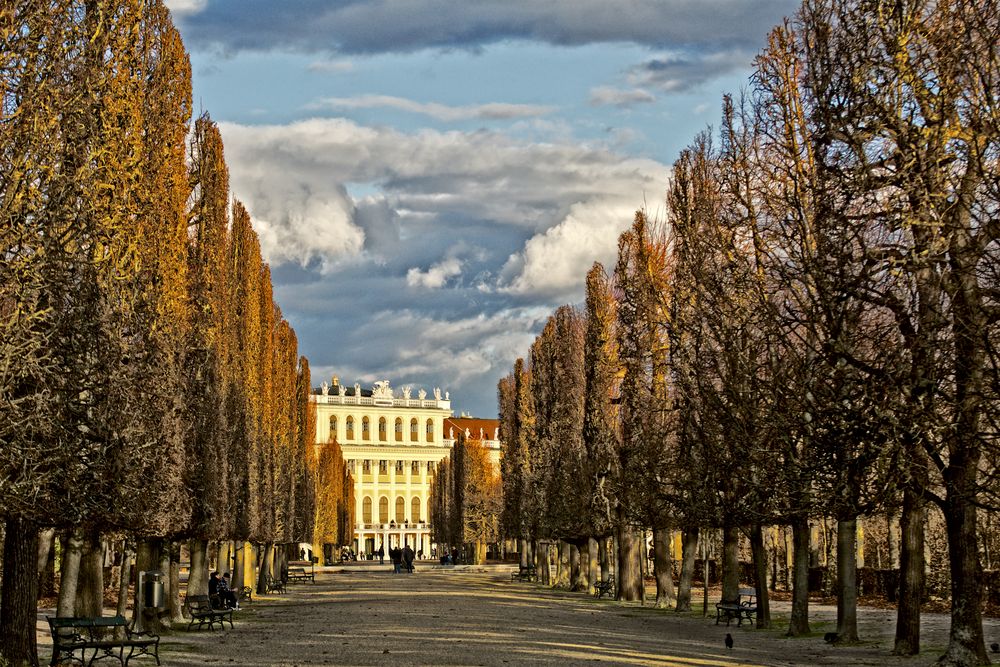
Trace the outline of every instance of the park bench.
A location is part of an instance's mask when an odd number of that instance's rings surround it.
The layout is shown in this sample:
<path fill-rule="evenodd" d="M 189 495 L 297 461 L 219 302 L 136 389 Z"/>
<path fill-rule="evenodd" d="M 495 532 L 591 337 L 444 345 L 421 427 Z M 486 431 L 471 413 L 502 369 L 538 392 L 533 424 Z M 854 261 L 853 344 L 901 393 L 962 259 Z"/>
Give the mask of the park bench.
<path fill-rule="evenodd" d="M 310 561 L 290 561 L 287 573 L 287 579 L 289 583 L 297 582 L 314 581 L 314 564 Z M 306 567 L 310 568 L 307 571 Z"/>
<path fill-rule="evenodd" d="M 227 619 L 233 628 L 233 609 L 221 608 L 221 602 L 217 595 L 214 605 L 211 597 L 207 595 L 186 595 L 184 605 L 185 609 L 190 616 L 188 630 L 192 629 L 197 622 L 199 631 L 206 623 L 211 631 L 213 629 L 216 622 L 224 629 L 224 624 Z"/>
<path fill-rule="evenodd" d="M 605 580 L 596 582 L 595 584 L 594 595 L 599 599 L 606 595 L 612 598 L 615 594 L 615 578 L 613 574 Z"/>
<path fill-rule="evenodd" d="M 126 666 L 131 658 L 144 655 L 153 657 L 160 664 L 158 653 L 159 636 L 151 633 L 131 631 L 124 616 L 105 617 L 47 617 L 53 642 L 53 652 L 50 665 L 57 665 L 65 661 L 73 662 L 78 661 L 82 665 L 92 665 L 94 661 L 106 658 L 117 659 L 121 665 Z M 93 649 L 93 654 L 88 661 L 87 653 Z M 126 655 L 125 648 L 129 649 Z"/>
<path fill-rule="evenodd" d="M 265 590 L 266 594 L 274 592 L 284 594 L 286 591 L 285 584 L 281 579 L 276 579 L 268 574 L 264 574 Z"/>
<path fill-rule="evenodd" d="M 756 590 L 752 588 L 741 588 L 739 591 L 739 597 L 737 601 L 725 603 L 721 602 L 716 604 L 717 613 L 716 626 L 724 617 L 728 626 L 730 622 L 734 618 L 738 620 L 738 626 L 740 626 L 745 618 L 752 624 L 753 618 L 757 611 Z"/>
<path fill-rule="evenodd" d="M 516 571 L 511 571 L 511 581 L 519 581 L 526 582 L 535 581 L 537 578 L 537 569 L 533 566 L 528 566 L 526 567 L 521 567 Z"/>

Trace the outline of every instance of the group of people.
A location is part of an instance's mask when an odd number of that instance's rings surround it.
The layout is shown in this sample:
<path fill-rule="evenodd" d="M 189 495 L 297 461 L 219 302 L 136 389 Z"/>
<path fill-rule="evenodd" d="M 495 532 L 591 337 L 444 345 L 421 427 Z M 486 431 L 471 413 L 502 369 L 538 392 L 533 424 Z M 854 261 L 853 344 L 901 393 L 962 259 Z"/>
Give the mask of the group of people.
<path fill-rule="evenodd" d="M 394 573 L 399 574 L 404 566 L 408 573 L 413 573 L 413 564 L 416 554 L 412 548 L 405 542 L 403 548 L 395 547 L 390 548 L 388 554 L 393 564 Z M 385 553 L 384 548 L 381 544 L 376 554 L 379 556 L 380 564 L 384 562 Z"/>
<path fill-rule="evenodd" d="M 220 579 L 219 573 L 216 571 L 210 575 L 209 586 L 209 594 L 210 598 L 217 597 L 225 609 L 239 609 L 240 607 L 236 593 L 231 589 L 230 582 L 230 572 L 225 572 Z"/>

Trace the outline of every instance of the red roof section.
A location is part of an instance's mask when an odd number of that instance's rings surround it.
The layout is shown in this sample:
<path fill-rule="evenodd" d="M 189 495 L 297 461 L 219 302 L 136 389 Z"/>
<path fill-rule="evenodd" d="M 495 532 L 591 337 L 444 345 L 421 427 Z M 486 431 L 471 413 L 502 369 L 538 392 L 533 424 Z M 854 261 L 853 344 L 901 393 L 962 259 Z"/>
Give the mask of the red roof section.
<path fill-rule="evenodd" d="M 457 438 L 460 433 L 465 433 L 467 428 L 471 439 L 480 439 L 480 429 L 482 429 L 483 439 L 488 440 L 493 440 L 497 439 L 497 433 L 500 423 L 498 419 L 484 419 L 465 417 L 452 417 L 444 419 L 444 434 L 445 438 L 451 439 L 452 437 Z M 454 436 L 450 435 L 452 427 L 454 430 Z"/>

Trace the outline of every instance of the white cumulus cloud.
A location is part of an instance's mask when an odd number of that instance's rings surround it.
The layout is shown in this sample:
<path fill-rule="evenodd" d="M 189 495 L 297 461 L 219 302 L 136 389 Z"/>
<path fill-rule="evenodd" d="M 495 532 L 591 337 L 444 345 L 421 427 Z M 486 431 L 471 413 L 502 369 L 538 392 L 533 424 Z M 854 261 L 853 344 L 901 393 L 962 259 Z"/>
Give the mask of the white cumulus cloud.
<path fill-rule="evenodd" d="M 496 266 L 477 266 L 477 273 L 493 276 L 493 288 L 519 294 L 577 294 L 590 262 L 614 252 L 616 236 L 647 196 L 661 200 L 668 168 L 652 160 L 625 157 L 605 147 L 566 143 L 537 143 L 514 139 L 500 132 L 444 132 L 425 130 L 410 134 L 387 128 L 365 127 L 344 119 L 314 119 L 286 125 L 252 126 L 222 123 L 234 195 L 245 202 L 258 224 L 265 255 L 273 262 L 319 263 L 325 271 L 356 260 L 359 254 L 372 249 L 371 239 L 381 239 L 379 246 L 392 250 L 395 238 L 409 250 L 424 246 L 423 257 L 437 257 L 427 263 L 413 264 L 405 277 L 407 285 L 436 289 L 458 276 L 469 257 L 444 250 L 458 243 L 477 247 L 484 229 L 508 229 L 524 238 L 523 247 L 512 260 L 505 254 Z M 364 217 L 347 187 L 353 183 L 374 194 L 364 200 Z"/>
<path fill-rule="evenodd" d="M 377 108 L 391 108 L 407 112 L 425 115 L 443 121 L 455 121 L 475 119 L 498 120 L 532 117 L 551 113 L 555 108 L 548 106 L 501 103 L 490 103 L 475 105 L 451 106 L 438 103 L 421 102 L 399 97 L 383 95 L 362 95 L 348 98 L 329 97 L 320 99 L 306 106 L 311 110 L 343 110 Z"/>

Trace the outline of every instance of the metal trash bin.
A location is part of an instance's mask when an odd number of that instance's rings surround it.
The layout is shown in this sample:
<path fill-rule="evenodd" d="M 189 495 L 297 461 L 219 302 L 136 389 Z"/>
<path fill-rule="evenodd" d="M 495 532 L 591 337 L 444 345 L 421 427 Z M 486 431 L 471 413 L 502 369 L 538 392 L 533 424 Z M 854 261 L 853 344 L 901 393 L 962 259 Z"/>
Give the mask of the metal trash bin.
<path fill-rule="evenodd" d="M 142 573 L 144 581 L 143 588 L 143 600 L 145 608 L 165 609 L 165 599 L 163 577 L 163 573 L 158 571 L 146 571 Z"/>

